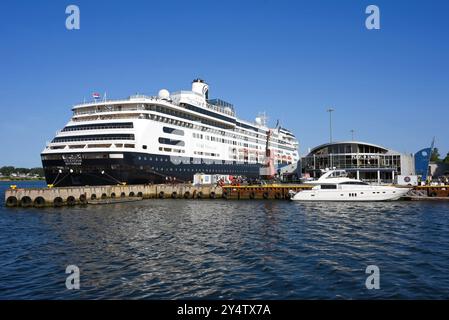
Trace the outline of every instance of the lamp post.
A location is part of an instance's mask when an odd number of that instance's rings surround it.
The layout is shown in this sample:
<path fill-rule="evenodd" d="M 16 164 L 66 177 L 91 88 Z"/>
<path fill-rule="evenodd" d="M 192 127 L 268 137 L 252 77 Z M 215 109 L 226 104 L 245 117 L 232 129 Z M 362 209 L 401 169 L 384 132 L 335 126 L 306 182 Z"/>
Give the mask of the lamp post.
<path fill-rule="evenodd" d="M 330 108 L 325 111 L 329 112 L 329 120 L 330 136 L 330 143 L 332 143 L 332 112 L 336 110 L 332 108 Z"/>

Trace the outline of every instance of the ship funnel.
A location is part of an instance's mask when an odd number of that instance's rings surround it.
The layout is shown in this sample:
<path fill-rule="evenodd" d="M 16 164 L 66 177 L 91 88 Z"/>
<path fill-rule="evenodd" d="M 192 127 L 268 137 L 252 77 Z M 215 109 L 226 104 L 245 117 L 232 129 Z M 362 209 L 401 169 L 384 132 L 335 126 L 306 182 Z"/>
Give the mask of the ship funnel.
<path fill-rule="evenodd" d="M 209 89 L 208 84 L 203 81 L 205 80 L 199 79 L 195 79 L 192 83 L 192 91 L 201 95 L 207 100 L 209 99 L 208 91 Z"/>

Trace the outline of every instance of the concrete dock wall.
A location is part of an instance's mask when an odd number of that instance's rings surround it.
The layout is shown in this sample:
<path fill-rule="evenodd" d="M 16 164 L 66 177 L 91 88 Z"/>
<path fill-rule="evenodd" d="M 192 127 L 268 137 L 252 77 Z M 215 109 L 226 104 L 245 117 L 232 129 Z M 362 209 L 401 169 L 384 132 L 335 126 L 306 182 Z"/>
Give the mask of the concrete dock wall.
<path fill-rule="evenodd" d="M 5 193 L 5 204 L 9 207 L 41 207 L 56 206 L 54 207 L 79 205 L 91 203 L 100 203 L 102 199 L 109 204 L 112 200 L 116 202 L 120 202 L 120 200 L 127 200 L 134 198 L 148 199 L 153 198 L 159 198 L 163 199 L 167 198 L 202 199 L 213 199 L 222 197 L 222 188 L 213 186 L 197 186 L 179 184 L 175 185 L 128 185 L 72 187 L 56 188 L 27 188 L 7 189 Z"/>

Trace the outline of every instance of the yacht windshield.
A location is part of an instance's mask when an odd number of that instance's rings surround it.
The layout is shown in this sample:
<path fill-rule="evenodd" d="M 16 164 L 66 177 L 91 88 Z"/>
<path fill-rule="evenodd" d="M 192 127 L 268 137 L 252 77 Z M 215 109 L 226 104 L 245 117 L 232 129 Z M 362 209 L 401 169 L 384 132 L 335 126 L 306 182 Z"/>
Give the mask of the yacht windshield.
<path fill-rule="evenodd" d="M 337 185 L 333 184 L 323 184 L 322 186 L 321 184 L 321 189 L 337 189 Z"/>
<path fill-rule="evenodd" d="M 344 171 L 337 171 L 333 172 L 329 177 L 326 178 L 339 178 L 348 177 L 348 174 Z"/>

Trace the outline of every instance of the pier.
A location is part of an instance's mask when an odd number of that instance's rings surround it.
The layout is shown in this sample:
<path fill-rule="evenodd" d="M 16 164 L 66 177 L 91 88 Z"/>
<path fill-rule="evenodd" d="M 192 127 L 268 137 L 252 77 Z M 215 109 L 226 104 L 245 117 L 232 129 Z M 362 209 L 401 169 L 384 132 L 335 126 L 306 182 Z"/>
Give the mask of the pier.
<path fill-rule="evenodd" d="M 95 204 L 104 204 L 122 202 L 136 201 L 146 199 L 167 199 L 165 198 L 176 199 L 180 198 L 187 199 L 214 199 L 222 196 L 222 188 L 213 186 L 196 186 L 181 184 L 170 185 L 166 184 L 161 184 L 157 185 L 120 185 L 98 186 L 72 187 L 44 188 L 10 188 L 5 191 L 5 203 L 7 207 L 56 207 Z"/>
<path fill-rule="evenodd" d="M 302 190 L 311 188 L 311 186 L 303 185 L 275 185 L 253 186 L 223 186 L 223 187 L 207 185 L 195 186 L 188 184 L 159 184 L 155 185 L 120 185 L 98 186 L 72 187 L 34 188 L 10 188 L 5 191 L 5 205 L 8 207 L 37 207 L 35 208 L 69 206 L 93 204 L 109 204 L 113 203 L 137 201 L 145 199 L 210 199 L 241 200 L 276 199 L 278 200 L 289 199 L 289 191 L 292 190 L 296 192 Z"/>
<path fill-rule="evenodd" d="M 32 207 L 40 208 L 47 207 L 59 207 L 66 206 L 107 204 L 139 201 L 145 199 L 194 199 L 255 200 L 290 200 L 290 190 L 296 192 L 311 189 L 312 185 L 298 184 L 245 185 L 241 186 L 227 185 L 222 187 L 209 185 L 194 186 L 190 184 L 158 184 L 156 185 L 119 185 L 97 186 L 38 188 L 19 188 L 11 187 L 5 191 L 5 206 L 10 207 L 21 207 L 25 208 Z M 412 200 L 449 200 L 449 186 L 416 186 L 405 199 Z"/>

